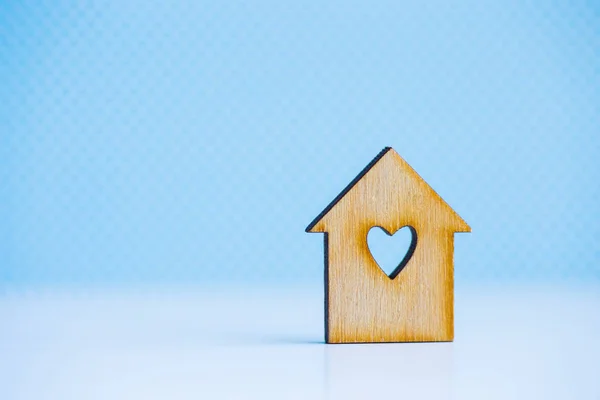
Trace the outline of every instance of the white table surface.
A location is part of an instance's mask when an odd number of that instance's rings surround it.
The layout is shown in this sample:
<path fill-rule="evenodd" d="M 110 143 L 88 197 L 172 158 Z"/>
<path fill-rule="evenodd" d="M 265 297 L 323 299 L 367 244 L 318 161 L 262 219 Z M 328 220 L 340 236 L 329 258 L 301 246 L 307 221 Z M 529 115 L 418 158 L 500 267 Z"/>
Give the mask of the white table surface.
<path fill-rule="evenodd" d="M 187 287 L 120 289 L 4 290 L 0 295 L 0 399 L 170 399 L 370 399 L 374 398 L 477 399 L 600 399 L 600 285 L 574 286 L 492 286 L 456 288 L 456 338 L 453 343 L 423 344 L 323 345 L 323 319 L 322 290 L 320 286 L 238 287 Z"/>

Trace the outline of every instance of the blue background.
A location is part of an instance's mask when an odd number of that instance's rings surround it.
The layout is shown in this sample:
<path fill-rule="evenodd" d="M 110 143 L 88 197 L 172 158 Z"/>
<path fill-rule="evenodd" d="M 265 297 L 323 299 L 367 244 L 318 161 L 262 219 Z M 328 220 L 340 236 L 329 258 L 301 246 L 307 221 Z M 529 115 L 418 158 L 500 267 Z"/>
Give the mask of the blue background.
<path fill-rule="evenodd" d="M 588 281 L 600 279 L 600 212 L 599 205 L 600 5 L 591 1 L 490 1 L 415 3 L 364 1 L 291 2 L 263 1 L 147 2 L 113 1 L 100 2 L 2 2 L 0 18 L 0 287 L 75 284 L 201 283 L 220 282 L 315 282 L 322 279 L 322 237 L 303 233 L 305 227 L 384 146 L 393 146 L 472 227 L 473 233 L 457 235 L 455 258 L 457 283 L 505 281 L 518 282 Z"/>

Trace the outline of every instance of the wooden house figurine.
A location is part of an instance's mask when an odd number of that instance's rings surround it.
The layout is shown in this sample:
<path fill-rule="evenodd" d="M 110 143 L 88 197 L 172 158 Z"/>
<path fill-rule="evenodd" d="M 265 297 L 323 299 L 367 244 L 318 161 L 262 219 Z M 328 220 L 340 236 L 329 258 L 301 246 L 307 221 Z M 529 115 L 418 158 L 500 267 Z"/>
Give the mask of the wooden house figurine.
<path fill-rule="evenodd" d="M 392 149 L 388 147 L 380 152 L 342 192 L 306 227 L 306 232 L 324 232 L 325 270 L 325 339 L 327 343 L 417 342 L 452 341 L 454 337 L 454 281 L 453 258 L 454 232 L 471 232 L 469 225 Z M 391 274 L 386 274 L 372 256 L 367 244 L 367 235 L 370 229 L 379 226 L 391 236 L 402 227 L 410 227 L 412 241 L 405 257 Z"/>

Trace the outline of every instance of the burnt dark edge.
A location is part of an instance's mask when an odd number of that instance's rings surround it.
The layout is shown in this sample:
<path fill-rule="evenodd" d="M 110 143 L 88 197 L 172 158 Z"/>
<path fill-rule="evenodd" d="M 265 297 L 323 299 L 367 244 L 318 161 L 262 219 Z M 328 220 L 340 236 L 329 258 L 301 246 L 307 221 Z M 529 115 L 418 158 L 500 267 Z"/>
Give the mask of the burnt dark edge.
<path fill-rule="evenodd" d="M 305 232 L 309 232 L 319 221 L 321 219 L 340 201 L 352 188 L 380 159 L 392 148 L 390 147 L 385 147 L 349 184 L 344 188 L 340 194 L 338 194 L 330 204 L 311 222 L 305 230 Z"/>
<path fill-rule="evenodd" d="M 329 254 L 328 245 L 328 233 L 324 231 L 324 295 L 324 316 L 325 338 L 325 343 L 329 343 L 329 262 L 328 252 Z"/>
<path fill-rule="evenodd" d="M 409 225 L 405 225 L 410 229 L 411 233 L 411 243 L 407 252 L 399 264 L 392 272 L 389 276 L 390 279 L 395 279 L 398 275 L 406 266 L 412 257 L 417 245 L 418 237 L 415 228 Z M 384 227 L 379 227 L 384 230 L 388 236 L 392 236 Z"/>

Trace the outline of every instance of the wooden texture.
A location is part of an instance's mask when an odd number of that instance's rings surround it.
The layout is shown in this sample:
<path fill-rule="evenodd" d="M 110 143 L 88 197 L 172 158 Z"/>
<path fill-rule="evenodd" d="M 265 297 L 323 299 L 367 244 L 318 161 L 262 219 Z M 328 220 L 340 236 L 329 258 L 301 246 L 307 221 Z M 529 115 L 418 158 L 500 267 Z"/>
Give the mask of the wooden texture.
<path fill-rule="evenodd" d="M 430 186 L 391 148 L 385 148 L 308 227 L 306 232 L 325 232 L 325 334 L 327 343 L 404 342 L 452 341 L 454 336 L 453 309 L 453 241 L 455 232 L 470 232 L 470 228 Z M 381 227 L 391 234 L 405 226 L 413 227 L 417 240 L 414 252 L 400 273 L 392 279 L 381 270 L 372 256 L 367 244 L 367 234 L 373 226 Z"/>

